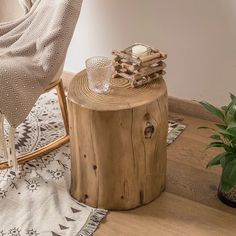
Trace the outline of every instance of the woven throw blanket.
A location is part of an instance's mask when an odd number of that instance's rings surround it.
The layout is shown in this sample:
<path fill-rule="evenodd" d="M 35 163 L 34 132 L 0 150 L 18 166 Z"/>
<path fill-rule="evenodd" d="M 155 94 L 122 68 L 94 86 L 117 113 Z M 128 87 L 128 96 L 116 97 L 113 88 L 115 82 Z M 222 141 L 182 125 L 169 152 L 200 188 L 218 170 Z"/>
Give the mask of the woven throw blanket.
<path fill-rule="evenodd" d="M 26 13 L 28 13 L 33 5 L 36 1 L 37 0 L 19 0 L 20 5 L 21 5 L 25 12 Z"/>
<path fill-rule="evenodd" d="M 0 24 L 0 112 L 4 114 L 9 123 L 14 127 L 16 127 L 23 122 L 37 100 L 47 87 L 57 73 L 63 62 L 80 12 L 82 0 L 36 0 L 28 13 L 19 19 L 12 22 L 8 22 Z"/>

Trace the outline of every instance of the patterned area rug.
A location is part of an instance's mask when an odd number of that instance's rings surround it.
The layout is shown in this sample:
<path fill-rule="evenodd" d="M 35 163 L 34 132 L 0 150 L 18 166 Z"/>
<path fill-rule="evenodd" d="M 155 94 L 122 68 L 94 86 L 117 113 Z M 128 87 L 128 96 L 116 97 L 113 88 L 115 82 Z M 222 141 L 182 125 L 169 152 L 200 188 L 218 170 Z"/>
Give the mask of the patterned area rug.
<path fill-rule="evenodd" d="M 173 120 L 169 120 L 168 125 L 168 132 L 167 141 L 167 145 L 169 145 L 174 142 L 174 141 L 183 131 L 186 127 L 186 125 L 182 124 L 179 123 Z"/>
<path fill-rule="evenodd" d="M 106 216 L 107 211 L 100 209 L 95 209 L 82 204 L 71 198 L 69 193 L 70 179 L 70 154 L 69 145 L 66 145 L 49 154 L 31 161 L 19 167 L 17 174 L 10 169 L 0 170 L 0 207 L 1 211 L 0 218 L 0 236 L 87 236 L 92 235 L 101 221 Z M 64 134 L 64 129 L 61 115 L 56 96 L 52 91 L 46 95 L 42 95 L 25 122 L 17 130 L 17 136 L 16 147 L 18 155 L 38 148 Z M 172 143 L 183 130 L 185 126 L 170 120 L 169 125 L 167 144 Z M 9 125 L 5 123 L 6 136 Z M 4 159 L 0 156 L 0 161 Z"/>

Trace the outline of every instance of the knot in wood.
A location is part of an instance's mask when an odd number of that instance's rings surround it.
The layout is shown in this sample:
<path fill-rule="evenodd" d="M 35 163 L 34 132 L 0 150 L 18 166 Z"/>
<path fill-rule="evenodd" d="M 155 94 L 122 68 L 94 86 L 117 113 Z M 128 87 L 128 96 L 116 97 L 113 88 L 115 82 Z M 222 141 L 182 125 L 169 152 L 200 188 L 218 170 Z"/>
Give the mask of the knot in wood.
<path fill-rule="evenodd" d="M 144 132 L 145 139 L 151 139 L 153 134 L 155 130 L 154 126 L 151 122 L 147 122 L 146 125 Z"/>

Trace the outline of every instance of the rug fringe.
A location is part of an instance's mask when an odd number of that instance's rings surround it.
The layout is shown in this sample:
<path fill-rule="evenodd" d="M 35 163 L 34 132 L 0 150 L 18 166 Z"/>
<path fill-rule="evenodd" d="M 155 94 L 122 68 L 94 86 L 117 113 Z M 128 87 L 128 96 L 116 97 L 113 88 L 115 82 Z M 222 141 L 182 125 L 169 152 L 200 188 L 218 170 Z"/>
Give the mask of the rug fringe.
<path fill-rule="evenodd" d="M 178 124 L 177 127 L 176 127 L 168 134 L 167 139 L 167 145 L 169 145 L 174 142 L 186 127 L 186 125 L 182 124 Z"/>
<path fill-rule="evenodd" d="M 91 216 L 88 220 L 86 224 L 86 226 L 84 226 L 76 236 L 91 236 L 95 232 L 98 227 L 100 223 L 107 214 L 108 212 L 107 210 L 99 209 L 95 209 Z"/>

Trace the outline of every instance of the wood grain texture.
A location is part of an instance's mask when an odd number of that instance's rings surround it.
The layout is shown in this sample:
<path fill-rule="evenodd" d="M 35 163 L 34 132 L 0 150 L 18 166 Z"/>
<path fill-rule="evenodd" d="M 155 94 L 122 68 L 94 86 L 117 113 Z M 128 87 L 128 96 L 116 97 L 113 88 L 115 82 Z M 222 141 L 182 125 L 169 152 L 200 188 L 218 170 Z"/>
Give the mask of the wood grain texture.
<path fill-rule="evenodd" d="M 140 88 L 134 89 L 132 88 L 127 80 L 123 78 L 116 78 L 111 80 L 111 90 L 109 95 L 103 94 L 99 94 L 91 91 L 88 86 L 87 75 L 86 70 L 84 70 L 76 75 L 73 80 L 70 86 L 69 93 L 69 99 L 74 103 L 91 110 L 100 111 L 114 111 L 133 108 L 148 104 L 154 101 L 160 97 L 167 96 L 167 93 L 165 81 L 162 79 L 158 79 L 154 82 L 146 85 L 141 86 Z"/>
<path fill-rule="evenodd" d="M 80 201 L 94 207 L 109 209 L 130 209 L 147 203 L 158 197 L 165 187 L 166 177 L 166 143 L 168 114 L 167 95 L 165 84 L 163 80 L 137 89 L 131 89 L 126 85 L 122 88 L 121 80 L 116 81 L 117 85 L 113 85 L 112 93 L 108 95 L 103 95 L 95 94 L 86 88 L 86 80 L 83 81 L 84 74 L 81 74 L 72 81 L 69 91 L 69 108 L 72 162 L 72 173 L 71 194 Z"/>
<path fill-rule="evenodd" d="M 106 220 L 97 231 L 94 235 L 97 236 L 109 236 L 113 235 L 118 236 L 139 236 L 143 235 L 154 236 L 224 236 L 235 236 L 236 228 L 235 222 L 236 218 L 234 215 L 221 211 L 175 195 L 170 193 L 164 192 L 161 197 L 146 206 L 127 212 L 111 212 L 108 216 Z"/>

